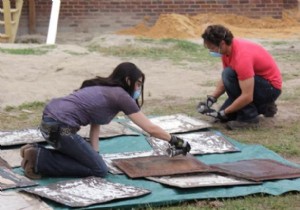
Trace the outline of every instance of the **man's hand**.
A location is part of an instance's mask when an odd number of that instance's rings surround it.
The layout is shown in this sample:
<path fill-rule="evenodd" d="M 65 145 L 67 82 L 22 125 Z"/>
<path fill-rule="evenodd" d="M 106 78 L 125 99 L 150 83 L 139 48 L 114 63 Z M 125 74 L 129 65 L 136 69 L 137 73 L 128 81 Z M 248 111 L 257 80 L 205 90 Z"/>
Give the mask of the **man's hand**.
<path fill-rule="evenodd" d="M 224 110 L 221 110 L 217 112 L 216 110 L 212 110 L 211 112 L 207 112 L 206 115 L 209 116 L 216 118 L 222 121 L 225 120 L 229 119 L 228 118 L 226 115 Z"/>
<path fill-rule="evenodd" d="M 191 148 L 190 144 L 186 141 L 185 141 L 182 139 L 174 135 L 171 135 L 171 140 L 169 141 L 170 145 L 175 146 L 176 149 L 182 150 L 184 155 L 186 155 L 191 149 Z"/>
<path fill-rule="evenodd" d="M 200 102 L 197 107 L 197 111 L 202 114 L 206 114 L 206 113 L 214 111 L 210 108 L 215 102 L 216 104 L 217 100 L 215 97 L 208 95 L 207 98 L 208 99 L 204 102 Z"/>

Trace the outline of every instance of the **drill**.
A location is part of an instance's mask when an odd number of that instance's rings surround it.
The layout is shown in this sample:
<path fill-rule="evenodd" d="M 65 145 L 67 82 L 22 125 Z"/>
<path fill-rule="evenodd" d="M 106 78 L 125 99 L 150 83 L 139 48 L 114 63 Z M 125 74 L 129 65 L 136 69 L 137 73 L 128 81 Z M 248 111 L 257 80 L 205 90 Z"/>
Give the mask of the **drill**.
<path fill-rule="evenodd" d="M 183 149 L 178 149 L 174 146 L 170 146 L 166 151 L 169 157 L 173 157 L 175 156 L 182 155 L 186 156 L 187 154 L 187 153 L 186 149 L 182 148 Z"/>

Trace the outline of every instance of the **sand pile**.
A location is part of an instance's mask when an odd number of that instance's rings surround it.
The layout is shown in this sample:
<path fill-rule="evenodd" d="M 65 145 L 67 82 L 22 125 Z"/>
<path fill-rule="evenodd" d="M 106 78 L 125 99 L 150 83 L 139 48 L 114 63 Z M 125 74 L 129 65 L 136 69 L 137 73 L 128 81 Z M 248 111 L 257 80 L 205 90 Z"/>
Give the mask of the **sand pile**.
<path fill-rule="evenodd" d="M 254 19 L 242 16 L 230 14 L 201 14 L 194 16 L 189 16 L 177 14 L 162 14 L 151 28 L 148 25 L 147 19 L 135 26 L 135 27 L 119 31 L 116 33 L 152 38 L 173 38 L 177 39 L 194 38 L 198 38 L 206 27 L 207 25 L 214 24 L 222 24 L 229 28 L 235 36 L 241 37 L 258 38 L 288 38 L 292 37 L 296 38 L 300 38 L 300 18 L 299 11 L 295 10 L 288 10 L 283 12 L 283 15 L 282 19 L 276 19 L 269 17 L 258 19 Z"/>

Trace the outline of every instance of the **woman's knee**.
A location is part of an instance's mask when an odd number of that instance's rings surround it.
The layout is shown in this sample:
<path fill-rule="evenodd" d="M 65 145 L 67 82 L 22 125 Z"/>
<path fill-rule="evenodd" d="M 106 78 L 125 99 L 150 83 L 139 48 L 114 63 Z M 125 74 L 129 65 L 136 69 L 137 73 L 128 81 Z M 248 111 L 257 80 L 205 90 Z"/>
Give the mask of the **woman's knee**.
<path fill-rule="evenodd" d="M 95 168 L 92 170 L 93 176 L 99 177 L 103 177 L 102 178 L 106 176 L 107 176 L 108 172 L 108 167 L 104 164 L 99 165 L 97 168 Z"/>

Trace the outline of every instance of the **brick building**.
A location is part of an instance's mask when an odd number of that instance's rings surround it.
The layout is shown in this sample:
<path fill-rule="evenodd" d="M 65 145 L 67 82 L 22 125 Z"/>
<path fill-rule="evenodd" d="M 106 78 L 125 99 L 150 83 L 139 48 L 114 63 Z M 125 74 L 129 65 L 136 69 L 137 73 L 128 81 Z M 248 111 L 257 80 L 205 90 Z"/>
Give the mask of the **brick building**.
<path fill-rule="evenodd" d="M 150 22 L 154 22 L 161 13 L 173 13 L 194 15 L 201 13 L 231 13 L 256 18 L 267 16 L 271 16 L 275 18 L 281 18 L 283 9 L 289 9 L 297 7 L 299 0 L 118 0 L 61 0 L 61 6 L 58 32 L 101 32 L 106 32 L 132 26 L 140 22 L 144 17 L 148 17 Z M 51 10 L 52 0 L 35 0 L 35 32 L 43 34 L 47 33 Z M 19 33 L 24 34 L 28 33 L 29 15 L 29 2 L 34 0 L 25 0 L 19 27 Z M 15 0 L 12 0 L 12 5 Z"/>

